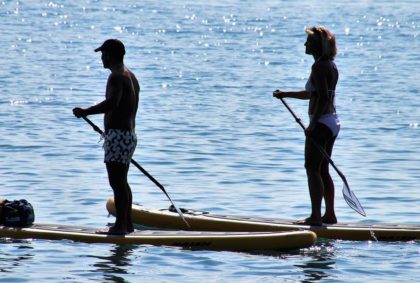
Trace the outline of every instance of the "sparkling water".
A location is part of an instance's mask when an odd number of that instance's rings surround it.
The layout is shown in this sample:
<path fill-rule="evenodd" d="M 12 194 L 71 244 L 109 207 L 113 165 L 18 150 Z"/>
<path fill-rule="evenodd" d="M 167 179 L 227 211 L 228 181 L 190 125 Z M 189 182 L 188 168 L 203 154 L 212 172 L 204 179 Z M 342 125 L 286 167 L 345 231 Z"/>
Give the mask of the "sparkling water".
<path fill-rule="evenodd" d="M 23 1 L 0 2 L 1 29 L 0 44 L 0 167 L 1 197 L 9 199 L 25 198 L 34 205 L 37 222 L 102 227 L 115 220 L 108 217 L 104 202 L 113 194 L 108 184 L 100 138 L 84 121 L 73 116 L 71 108 L 89 106 L 102 100 L 109 71 L 102 68 L 99 54 L 92 51 L 108 38 L 118 38 L 125 43 L 127 52 L 125 63 L 139 78 L 141 85 L 141 100 L 137 122 L 138 146 L 133 158 L 162 183 L 178 206 L 227 214 L 296 219 L 309 216 L 310 204 L 303 161 L 304 133 L 280 102 L 272 97 L 272 90 L 302 90 L 314 59 L 304 53 L 305 26 L 324 25 L 336 33 L 339 53 L 335 61 L 341 73 L 337 91 L 337 108 L 342 124 L 342 130 L 336 143 L 333 159 L 343 173 L 365 209 L 367 217 L 363 218 L 348 207 L 341 194 L 342 181 L 331 168 L 336 187 L 336 210 L 339 221 L 359 223 L 420 223 L 420 199 L 418 191 L 420 176 L 420 77 L 418 72 L 420 60 L 420 15 L 417 1 L 338 1 L 328 4 L 324 1 L 241 1 L 237 0 L 197 1 Z M 414 282 L 420 280 L 420 242 L 358 242 L 320 239 L 312 248 L 271 254 L 195 251 L 164 247 L 74 243 L 70 241 L 21 240 L 0 239 L 0 282 L 310 282 L 317 281 L 340 282 Z M 170 205 L 163 193 L 132 166 L 129 177 L 135 201 L 149 207 L 163 208 Z M 307 101 L 288 100 L 289 104 L 307 125 Z M 102 115 L 89 117 L 102 127 Z"/>

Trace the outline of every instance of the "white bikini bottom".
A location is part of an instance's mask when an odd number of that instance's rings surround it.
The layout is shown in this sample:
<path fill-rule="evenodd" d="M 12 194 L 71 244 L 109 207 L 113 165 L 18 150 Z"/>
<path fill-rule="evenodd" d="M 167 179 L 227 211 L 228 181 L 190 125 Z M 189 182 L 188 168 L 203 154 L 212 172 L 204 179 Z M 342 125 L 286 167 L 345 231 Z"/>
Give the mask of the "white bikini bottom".
<path fill-rule="evenodd" d="M 337 114 L 335 113 L 328 113 L 330 114 L 325 114 L 320 117 L 318 121 L 319 122 L 325 125 L 332 131 L 333 135 L 333 137 L 336 137 L 338 134 L 340 130 L 340 121 Z M 310 115 L 310 119 L 312 119 L 312 115 Z"/>

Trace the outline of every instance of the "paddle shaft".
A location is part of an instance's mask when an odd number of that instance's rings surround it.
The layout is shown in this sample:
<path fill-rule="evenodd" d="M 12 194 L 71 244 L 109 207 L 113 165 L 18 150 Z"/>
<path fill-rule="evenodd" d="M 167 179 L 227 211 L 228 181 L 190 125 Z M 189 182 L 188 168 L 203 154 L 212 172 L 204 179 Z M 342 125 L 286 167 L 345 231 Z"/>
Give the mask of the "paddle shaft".
<path fill-rule="evenodd" d="M 129 161 L 136 167 L 147 177 L 157 186 L 160 188 L 174 207 L 188 228 L 192 228 L 191 227 L 184 217 L 182 213 L 174 203 L 167 192 L 163 186 L 138 163 L 133 159 Z M 92 128 L 102 136 L 104 135 L 104 132 L 97 126 L 88 118 L 84 116 L 81 117 L 88 123 L 88 124 L 92 126 Z"/>
<path fill-rule="evenodd" d="M 321 146 L 318 142 L 311 138 L 310 139 L 311 141 L 320 152 L 323 156 L 323 157 L 327 159 L 330 165 L 333 167 L 344 183 L 344 185 L 348 188 L 349 192 L 350 190 L 348 183 L 344 174 L 340 171 L 331 158 L 327 152 Z M 301 128 L 305 131 L 306 129 L 301 120 L 293 111 L 283 98 L 279 98 L 284 105 L 289 111 L 295 119 L 297 123 L 301 126 Z M 350 202 L 355 206 L 357 205 L 350 199 L 346 197 L 345 198 L 346 200 Z M 355 211 L 364 216 L 366 216 L 365 214 L 355 210 Z M 351 205 L 350 207 L 354 209 Z"/>
<path fill-rule="evenodd" d="M 328 161 L 333 167 L 337 172 L 340 177 L 342 178 L 346 185 L 348 184 L 344 175 L 337 167 L 332 160 L 329 155 L 319 144 L 319 143 L 312 139 L 311 140 L 313 143 L 321 153 Z M 289 106 L 284 100 L 283 98 L 280 98 L 281 101 L 284 105 L 289 111 L 295 119 L 297 123 L 301 126 L 301 128 L 305 131 L 306 129 L 301 120 L 293 111 Z"/>

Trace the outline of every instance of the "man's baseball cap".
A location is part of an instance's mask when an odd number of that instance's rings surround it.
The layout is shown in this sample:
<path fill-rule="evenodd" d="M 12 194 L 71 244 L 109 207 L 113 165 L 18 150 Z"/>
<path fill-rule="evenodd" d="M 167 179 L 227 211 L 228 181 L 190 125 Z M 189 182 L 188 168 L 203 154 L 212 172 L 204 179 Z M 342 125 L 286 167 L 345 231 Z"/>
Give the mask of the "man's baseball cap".
<path fill-rule="evenodd" d="M 96 52 L 100 51 L 104 51 L 109 52 L 115 55 L 121 55 L 121 56 L 125 55 L 125 47 L 123 43 L 120 40 L 116 39 L 108 39 L 99 47 L 94 50 Z"/>

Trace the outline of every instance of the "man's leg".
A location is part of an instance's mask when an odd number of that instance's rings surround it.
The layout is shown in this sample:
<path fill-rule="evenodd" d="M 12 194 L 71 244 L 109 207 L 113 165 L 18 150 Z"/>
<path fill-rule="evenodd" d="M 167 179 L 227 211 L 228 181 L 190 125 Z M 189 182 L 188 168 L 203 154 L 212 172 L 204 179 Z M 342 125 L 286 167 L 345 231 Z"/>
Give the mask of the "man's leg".
<path fill-rule="evenodd" d="M 127 227 L 127 232 L 130 233 L 134 231 L 134 229 L 132 219 L 132 192 L 128 182 L 126 183 L 127 187 L 128 201 L 126 207 L 127 213 L 126 211 L 127 219 L 126 217 Z M 127 167 L 127 175 L 128 173 L 128 165 Z"/>
<path fill-rule="evenodd" d="M 132 227 L 131 216 L 129 220 L 131 208 L 132 197 L 130 188 L 127 183 L 128 165 L 123 163 L 115 162 L 107 162 L 106 165 L 110 185 L 113 190 L 114 194 L 114 198 L 116 209 L 116 221 L 113 227 L 109 228 L 111 233 L 126 233 L 132 231 Z"/>

